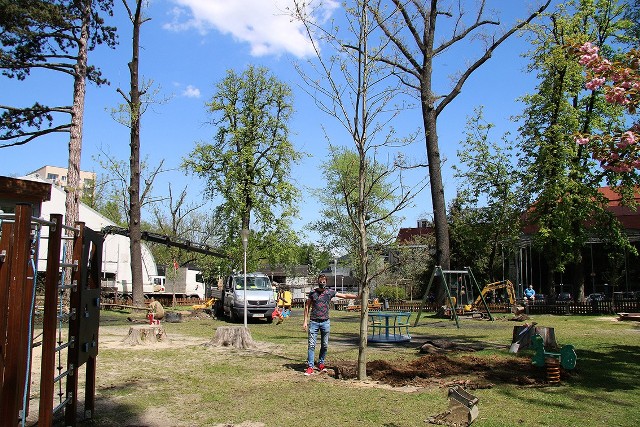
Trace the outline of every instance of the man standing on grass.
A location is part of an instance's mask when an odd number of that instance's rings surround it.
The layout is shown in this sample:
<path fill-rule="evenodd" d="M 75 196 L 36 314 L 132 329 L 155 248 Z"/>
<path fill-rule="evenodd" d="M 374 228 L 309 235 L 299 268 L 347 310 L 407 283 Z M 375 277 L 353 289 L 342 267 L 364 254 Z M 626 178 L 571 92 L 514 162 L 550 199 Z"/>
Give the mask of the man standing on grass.
<path fill-rule="evenodd" d="M 321 346 L 318 361 L 318 369 L 322 372 L 326 371 L 324 362 L 327 353 L 330 328 L 329 312 L 330 302 L 333 297 L 348 299 L 355 299 L 359 296 L 355 294 L 339 293 L 335 290 L 327 289 L 326 284 L 327 280 L 325 274 L 319 274 L 317 281 L 318 287 L 309 293 L 304 309 L 304 314 L 303 329 L 308 332 L 308 357 L 307 362 L 308 366 L 305 371 L 305 375 L 309 375 L 313 374 L 314 370 L 315 349 L 317 340 L 318 330 L 321 334 Z"/>

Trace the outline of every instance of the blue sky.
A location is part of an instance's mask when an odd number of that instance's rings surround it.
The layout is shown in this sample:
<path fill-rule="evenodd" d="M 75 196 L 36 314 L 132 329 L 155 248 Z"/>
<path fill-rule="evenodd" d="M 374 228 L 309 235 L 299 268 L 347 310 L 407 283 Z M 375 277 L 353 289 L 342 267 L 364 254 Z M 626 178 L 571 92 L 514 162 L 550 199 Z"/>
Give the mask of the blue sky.
<path fill-rule="evenodd" d="M 297 230 L 318 217 L 319 206 L 307 190 L 324 186 L 320 169 L 328 154 L 327 145 L 321 126 L 328 128 L 333 142 L 349 138 L 332 118 L 321 113 L 301 88 L 302 81 L 294 69 L 293 62 L 304 60 L 310 53 L 310 48 L 299 27 L 283 13 L 290 0 L 152 0 L 146 11 L 151 20 L 143 25 L 141 36 L 141 77 L 154 82 L 168 102 L 152 107 L 142 118 L 142 156 L 155 166 L 164 158 L 166 167 L 175 169 L 160 176 L 155 185 L 155 194 L 166 194 L 169 181 L 176 192 L 187 186 L 193 201 L 200 197 L 204 183 L 177 170 L 182 157 L 188 154 L 197 141 L 209 141 L 215 130 L 206 123 L 208 119 L 204 104 L 213 94 L 215 84 L 222 79 L 228 69 L 243 70 L 250 64 L 265 66 L 294 89 L 296 113 L 291 123 L 292 139 L 296 148 L 310 155 L 292 172 L 304 194 L 299 207 L 301 218 L 294 223 Z M 486 118 L 497 125 L 497 137 L 503 130 L 514 130 L 509 118 L 523 109 L 516 99 L 535 88 L 535 80 L 524 71 L 526 61 L 519 55 L 531 47 L 523 38 L 513 37 L 502 45 L 488 62 L 468 80 L 461 95 L 446 108 L 439 120 L 440 153 L 446 160 L 443 170 L 447 200 L 455 196 L 455 184 L 450 165 L 456 162 L 456 146 L 463 137 L 466 120 L 477 106 L 484 105 Z M 114 51 L 101 46 L 89 56 L 93 64 L 100 67 L 111 85 L 98 88 L 89 84 L 86 101 L 81 169 L 101 172 L 93 157 L 103 149 L 119 159 L 128 159 L 128 129 L 111 119 L 109 110 L 123 101 L 115 89 L 128 90 L 131 27 L 120 0 L 115 0 L 116 15 L 110 24 L 118 27 L 120 44 Z M 0 149 L 0 175 L 20 176 L 46 165 L 67 166 L 68 135 L 62 134 L 35 140 L 26 145 Z M 36 100 L 53 105 L 70 104 L 72 85 L 70 78 L 35 71 L 24 83 L 2 78 L 2 103 L 10 105 L 30 105 Z M 458 70 L 457 65 L 478 57 L 480 45 L 463 42 L 460 48 L 436 64 L 437 83 L 447 87 L 450 74 Z M 499 16 L 504 27 L 525 16 L 543 0 L 488 0 L 488 5 Z M 430 195 L 427 187 L 415 200 L 416 205 L 401 212 L 405 219 L 398 222 L 398 227 L 414 227 L 418 219 L 431 217 Z M 394 125 L 398 130 L 415 131 L 421 124 L 419 110 L 404 112 Z M 407 156 L 416 159 L 426 158 L 423 138 L 408 148 Z M 338 17 L 341 12 L 336 2 L 328 12 Z"/>

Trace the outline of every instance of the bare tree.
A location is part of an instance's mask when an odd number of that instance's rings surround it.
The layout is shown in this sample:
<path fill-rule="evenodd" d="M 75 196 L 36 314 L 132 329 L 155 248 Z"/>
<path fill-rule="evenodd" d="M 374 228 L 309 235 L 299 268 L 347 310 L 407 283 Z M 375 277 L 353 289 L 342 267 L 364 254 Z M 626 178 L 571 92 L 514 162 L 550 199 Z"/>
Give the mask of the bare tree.
<path fill-rule="evenodd" d="M 436 237 L 436 263 L 446 269 L 450 267 L 450 249 L 445 197 L 441 167 L 441 159 L 438 140 L 437 119 L 444 109 L 448 105 L 460 94 L 463 86 L 471 75 L 475 71 L 491 57 L 495 49 L 512 35 L 524 27 L 547 8 L 552 1 L 548 0 L 524 21 L 519 22 L 502 34 L 484 32 L 485 28 L 498 28 L 501 22 L 485 17 L 485 0 L 478 1 L 477 9 L 467 24 L 465 2 L 455 2 L 457 11 L 439 9 L 443 1 L 433 0 L 375 0 L 369 2 L 369 9 L 389 42 L 378 59 L 389 66 L 392 73 L 420 99 L 431 189 L 431 197 Z M 478 59 L 472 59 L 467 67 L 461 70 L 454 78 L 453 85 L 449 92 L 442 95 L 435 93 L 433 79 L 435 60 L 441 55 L 463 40 L 479 40 L 485 42 Z M 442 17 L 452 19 L 452 32 L 449 37 L 436 45 L 436 30 Z"/>
<path fill-rule="evenodd" d="M 128 97 L 121 89 L 117 90 L 124 98 L 129 110 L 130 144 L 130 173 L 129 196 L 129 229 L 132 277 L 132 294 L 134 305 L 141 305 L 143 301 L 142 264 L 141 253 L 141 224 L 140 181 L 140 123 L 142 112 L 142 107 L 141 97 L 145 94 L 145 90 L 141 90 L 139 79 L 139 68 L 140 32 L 142 24 L 150 19 L 142 17 L 143 0 L 134 0 L 135 10 L 130 7 L 127 0 L 122 0 L 133 27 L 132 44 L 132 58 L 128 65 L 130 73 L 130 89 Z"/>
<path fill-rule="evenodd" d="M 400 111 L 393 106 L 398 86 L 388 85 L 387 77 L 376 55 L 380 47 L 372 47 L 369 42 L 375 30 L 367 10 L 367 1 L 354 1 L 346 9 L 347 30 L 342 34 L 335 25 L 325 29 L 317 24 L 317 10 L 311 9 L 306 2 L 295 0 L 293 12 L 294 16 L 303 23 L 316 54 L 309 66 L 311 73 L 299 66 L 298 71 L 309 87 L 309 92 L 320 109 L 337 120 L 348 133 L 357 153 L 357 161 L 350 170 L 357 170 L 357 177 L 351 180 L 348 173 L 344 173 L 336 183 L 348 223 L 354 236 L 355 253 L 362 304 L 358 362 L 358 379 L 366 379 L 366 359 L 368 316 L 367 301 L 369 297 L 371 281 L 380 273 L 375 267 L 376 256 L 370 230 L 386 221 L 408 204 L 419 187 L 409 187 L 404 184 L 402 176 L 404 162 L 400 155 L 383 167 L 375 159 L 379 153 L 387 151 L 394 145 L 402 146 L 409 141 L 395 139 L 389 123 Z M 378 200 L 390 205 L 374 214 L 370 206 Z M 374 193 L 382 188 L 386 190 L 385 198 L 374 199 Z M 328 57 L 320 52 L 320 44 L 333 50 Z M 387 186 L 382 184 L 395 177 L 395 185 Z"/>
<path fill-rule="evenodd" d="M 152 210 L 155 221 L 153 225 L 157 230 L 158 233 L 169 236 L 173 236 L 195 242 L 206 242 L 210 240 L 213 234 L 209 225 L 209 220 L 198 212 L 205 204 L 204 202 L 198 203 L 187 203 L 187 190 L 186 186 L 176 197 L 170 183 L 168 189 L 168 196 L 165 200 L 169 215 L 167 216 L 164 211 L 156 204 Z M 162 263 L 167 264 L 175 260 L 180 264 L 186 264 L 197 260 L 191 257 L 187 258 L 180 248 L 167 247 L 165 251 L 156 251 L 154 255 L 158 254 L 157 260 Z"/>

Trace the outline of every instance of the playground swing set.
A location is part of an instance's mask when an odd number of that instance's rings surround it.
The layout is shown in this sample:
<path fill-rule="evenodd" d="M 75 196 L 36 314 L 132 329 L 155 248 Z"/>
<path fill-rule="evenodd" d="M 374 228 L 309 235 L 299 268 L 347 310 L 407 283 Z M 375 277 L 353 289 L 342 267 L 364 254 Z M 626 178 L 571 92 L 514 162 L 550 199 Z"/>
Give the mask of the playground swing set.
<path fill-rule="evenodd" d="M 435 277 L 439 277 L 442 280 L 447 298 L 447 308 L 456 323 L 457 328 L 460 328 L 458 313 L 463 313 L 466 311 L 471 311 L 471 301 L 473 301 L 473 292 L 474 286 L 490 320 L 494 320 L 481 289 L 476 280 L 470 268 L 466 267 L 461 270 L 445 270 L 440 266 L 435 266 L 434 270 L 431 276 L 413 326 L 417 326 L 423 309 L 430 294 L 431 289 Z"/>

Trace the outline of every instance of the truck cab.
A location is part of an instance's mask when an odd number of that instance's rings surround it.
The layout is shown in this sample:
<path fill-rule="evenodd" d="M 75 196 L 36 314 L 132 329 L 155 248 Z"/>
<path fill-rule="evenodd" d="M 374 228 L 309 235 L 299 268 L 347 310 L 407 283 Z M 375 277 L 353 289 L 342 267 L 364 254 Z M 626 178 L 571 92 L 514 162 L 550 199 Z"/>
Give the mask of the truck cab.
<path fill-rule="evenodd" d="M 165 283 L 166 279 L 165 276 L 149 276 L 152 280 L 153 288 L 152 292 L 165 292 L 166 286 L 165 288 Z"/>
<path fill-rule="evenodd" d="M 265 318 L 269 323 L 272 322 L 272 315 L 276 305 L 275 297 L 269 277 L 262 273 L 248 273 L 246 276 L 246 290 L 247 318 Z M 235 274 L 228 277 L 225 283 L 224 288 L 223 306 L 224 314 L 229 317 L 232 321 L 238 321 L 244 318 L 245 291 L 244 286 L 244 274 Z"/>

